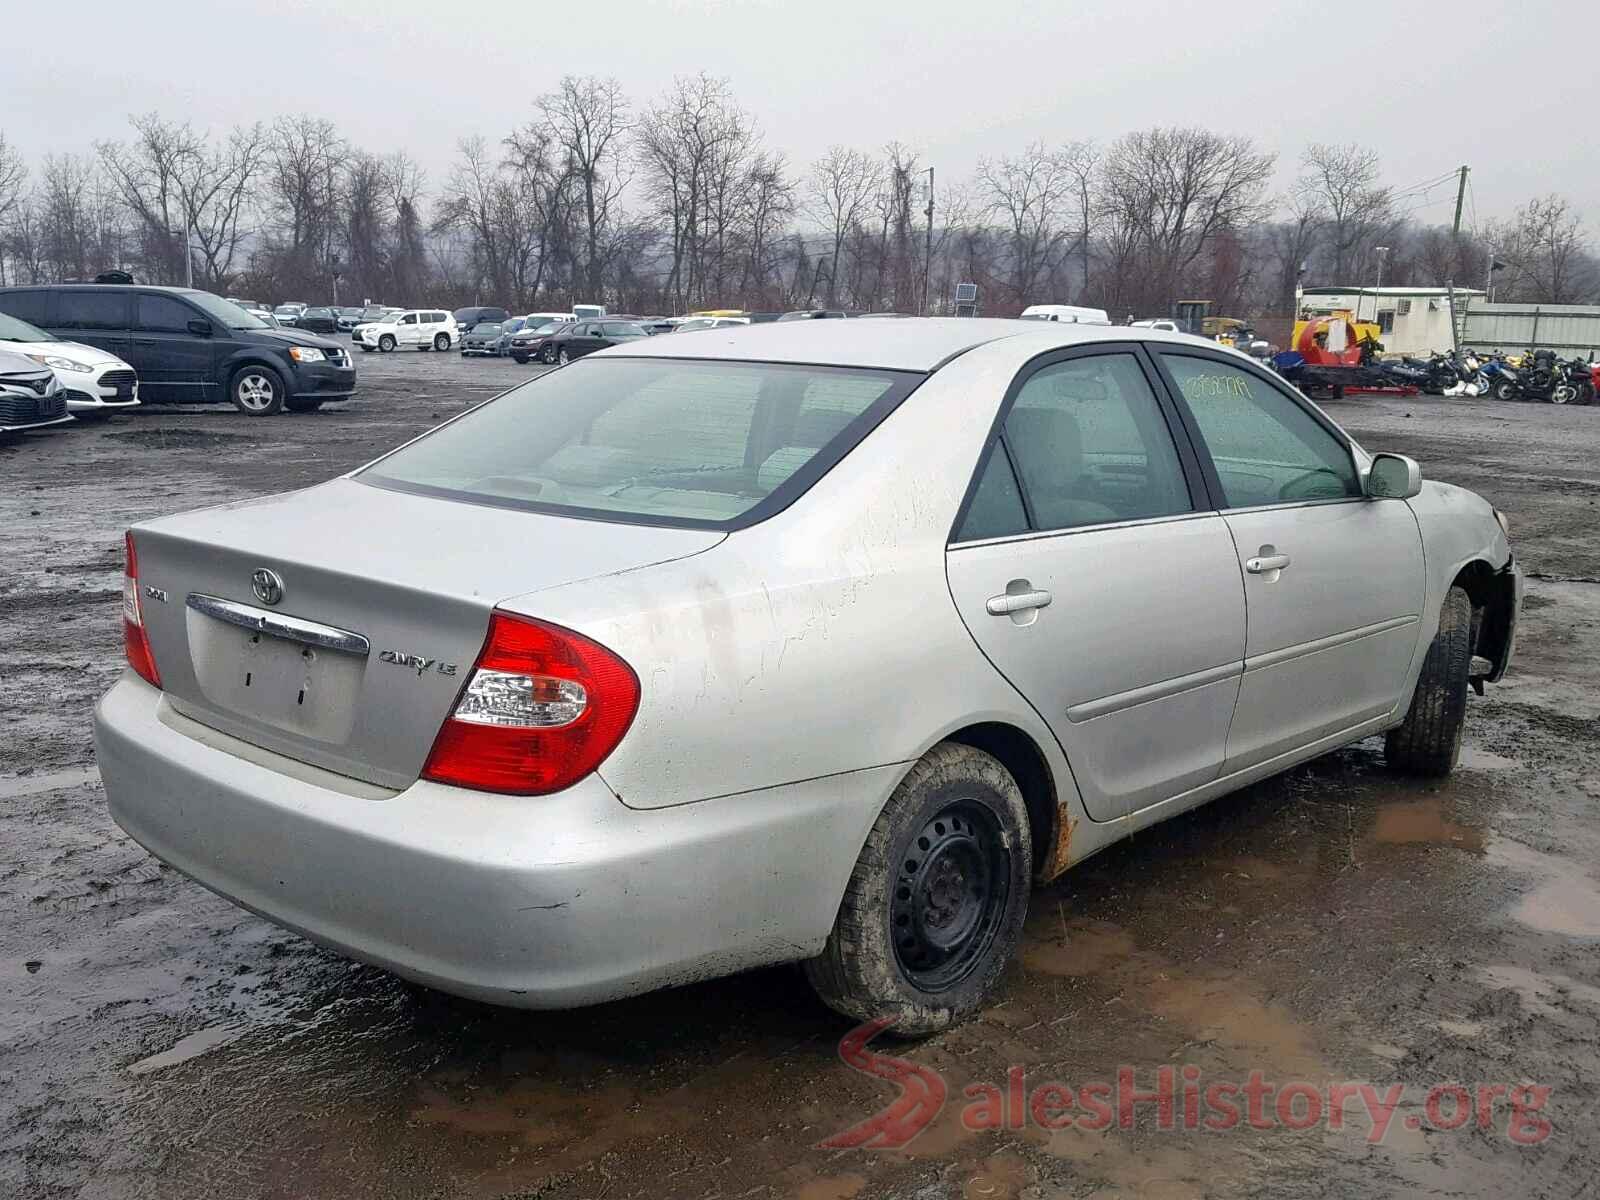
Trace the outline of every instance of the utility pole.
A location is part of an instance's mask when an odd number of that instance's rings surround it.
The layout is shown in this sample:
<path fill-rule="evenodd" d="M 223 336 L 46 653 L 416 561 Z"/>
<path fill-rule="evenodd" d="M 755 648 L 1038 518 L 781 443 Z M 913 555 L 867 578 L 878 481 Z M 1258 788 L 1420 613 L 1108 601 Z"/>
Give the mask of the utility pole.
<path fill-rule="evenodd" d="M 1452 258 L 1459 247 L 1459 239 L 1469 167 L 1463 164 L 1458 171 L 1458 190 L 1452 230 Z M 1460 327 L 1457 320 L 1456 303 L 1452 277 L 1447 282 L 1447 288 L 1452 338 L 1452 361 L 1459 364 L 1461 352 L 1460 345 Z"/>
<path fill-rule="evenodd" d="M 1458 186 L 1458 194 L 1455 209 L 1452 234 L 1454 238 L 1459 238 L 1463 213 L 1463 206 L 1469 169 L 1468 165 L 1462 165 L 1458 170 L 1459 179 Z"/>
<path fill-rule="evenodd" d="M 933 222 L 935 209 L 934 192 L 934 167 L 927 167 L 928 174 L 925 240 L 925 256 L 921 315 L 928 316 Z"/>
<path fill-rule="evenodd" d="M 185 205 L 185 227 L 184 232 L 185 270 L 186 287 L 193 290 L 193 268 L 191 240 L 192 236 L 192 222 L 191 215 Z"/>

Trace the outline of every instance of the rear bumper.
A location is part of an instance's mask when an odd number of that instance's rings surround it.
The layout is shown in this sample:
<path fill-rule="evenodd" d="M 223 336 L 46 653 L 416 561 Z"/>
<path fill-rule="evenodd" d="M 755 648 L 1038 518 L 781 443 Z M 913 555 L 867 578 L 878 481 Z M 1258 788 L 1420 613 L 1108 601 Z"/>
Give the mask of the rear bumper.
<path fill-rule="evenodd" d="M 96 707 L 95 740 L 110 810 L 118 824 L 153 854 L 232 901 L 334 949 L 436 988 L 498 1004 L 532 1008 L 577 1006 L 819 952 L 863 839 L 901 769 L 890 766 L 668 809 L 640 811 L 625 807 L 595 775 L 555 797 L 498 796 L 420 782 L 399 793 L 384 792 L 248 746 L 175 714 L 157 691 L 127 672 Z"/>

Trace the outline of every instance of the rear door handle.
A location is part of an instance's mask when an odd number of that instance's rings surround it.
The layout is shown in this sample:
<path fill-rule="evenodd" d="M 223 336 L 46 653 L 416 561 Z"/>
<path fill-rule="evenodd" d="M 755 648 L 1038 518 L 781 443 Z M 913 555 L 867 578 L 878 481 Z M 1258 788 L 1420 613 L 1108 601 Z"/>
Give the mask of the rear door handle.
<path fill-rule="evenodd" d="M 1014 593 L 1009 593 L 989 598 L 986 603 L 986 610 L 990 615 L 1003 616 L 1049 606 L 1054 598 L 1048 590 L 1031 590 Z"/>
<path fill-rule="evenodd" d="M 1262 574 L 1283 569 L 1290 565 L 1291 560 L 1289 555 L 1281 553 L 1273 553 L 1261 555 L 1247 559 L 1245 565 L 1247 572 L 1254 574 Z"/>

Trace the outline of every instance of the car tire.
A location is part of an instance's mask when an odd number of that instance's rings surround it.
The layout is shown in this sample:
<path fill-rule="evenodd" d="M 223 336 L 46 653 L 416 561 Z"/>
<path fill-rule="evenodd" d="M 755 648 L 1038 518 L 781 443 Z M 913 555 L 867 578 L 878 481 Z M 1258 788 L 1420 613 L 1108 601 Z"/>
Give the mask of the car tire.
<path fill-rule="evenodd" d="M 541 352 L 541 361 L 548 365 L 555 365 L 557 360 L 555 347 L 545 346 Z"/>
<path fill-rule="evenodd" d="M 302 413 L 317 411 L 325 401 L 319 397 L 288 397 L 285 401 L 285 406 L 289 412 Z"/>
<path fill-rule="evenodd" d="M 1442 607 L 1438 631 L 1429 647 L 1405 721 L 1386 735 L 1385 759 L 1392 768 L 1429 777 L 1449 775 L 1459 759 L 1461 737 L 1465 716 L 1472 650 L 1473 613 L 1470 599 L 1464 589 L 1452 586 Z"/>
<path fill-rule="evenodd" d="M 385 334 L 380 337 L 378 345 L 379 350 L 385 353 L 393 352 L 396 348 L 396 340 L 393 335 Z"/>
<path fill-rule="evenodd" d="M 440 351 L 445 351 L 449 349 L 451 344 L 451 340 L 448 334 L 444 333 L 435 334 L 433 341 L 433 348 Z"/>
<path fill-rule="evenodd" d="M 556 360 L 559 365 L 564 366 L 569 364 L 571 359 L 567 350 L 563 348 L 557 352 Z"/>
<path fill-rule="evenodd" d="M 229 382 L 228 399 L 242 412 L 250 416 L 269 416 L 277 414 L 283 408 L 287 389 L 280 374 L 270 367 L 258 364 L 247 364 L 236 371 Z"/>
<path fill-rule="evenodd" d="M 891 796 L 866 839 L 822 954 L 802 965 L 807 978 L 821 999 L 837 1012 L 862 1021 L 883 1018 L 902 1036 L 921 1036 L 942 1030 L 972 1014 L 986 1001 L 1018 942 L 1026 915 L 1032 870 L 1030 835 L 1025 801 L 1012 775 L 993 756 L 962 744 L 937 745 L 915 764 Z"/>

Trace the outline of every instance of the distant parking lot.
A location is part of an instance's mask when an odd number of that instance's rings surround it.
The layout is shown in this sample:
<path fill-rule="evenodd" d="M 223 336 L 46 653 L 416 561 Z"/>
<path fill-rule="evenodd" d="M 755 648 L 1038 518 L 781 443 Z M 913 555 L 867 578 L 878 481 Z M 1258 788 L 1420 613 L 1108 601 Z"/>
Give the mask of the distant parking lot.
<path fill-rule="evenodd" d="M 1563 1193 L 1597 1155 L 1600 898 L 1591 871 L 1600 857 L 1600 508 L 1600 410 L 1421 398 L 1341 402 L 1329 408 L 1367 447 L 1413 453 L 1428 476 L 1472 486 L 1509 514 L 1515 547 L 1532 577 L 1514 674 L 1469 709 L 1463 769 L 1442 784 L 1395 777 L 1365 742 L 1140 834 L 1036 893 L 1020 960 L 982 1018 L 919 1044 L 881 1047 L 935 1073 L 947 1090 L 939 1119 L 905 1150 L 843 1150 L 819 1144 L 880 1110 L 896 1089 L 839 1061 L 844 1023 L 821 1006 L 791 969 L 773 969 L 572 1013 L 505 1012 L 425 993 L 282 932 L 157 864 L 109 821 L 93 761 L 89 709 L 120 670 L 121 532 L 144 517 L 314 485 L 540 371 L 505 360 L 402 352 L 357 356 L 358 397 L 315 413 L 250 419 L 230 407 L 146 409 L 97 426 L 67 427 L 0 446 L 0 902 L 14 917 L 0 924 L 0 1194 L 21 1197 L 379 1196 L 420 1197 L 988 1197 Z M 1365 1118 L 1204 1131 L 1161 1128 L 1147 1103 L 1131 1129 L 1057 1130 L 1023 1112 L 986 1131 L 961 1120 L 973 1096 L 1051 1081 L 1117 1083 L 1122 1070 L 1151 1092 L 1162 1068 L 1195 1068 L 1202 1083 L 1300 1082 L 1320 1096 L 1340 1081 L 1409 1085 L 1380 1145 Z M 1451 1127 L 1433 1086 L 1491 1087 L 1489 1128 Z"/>

